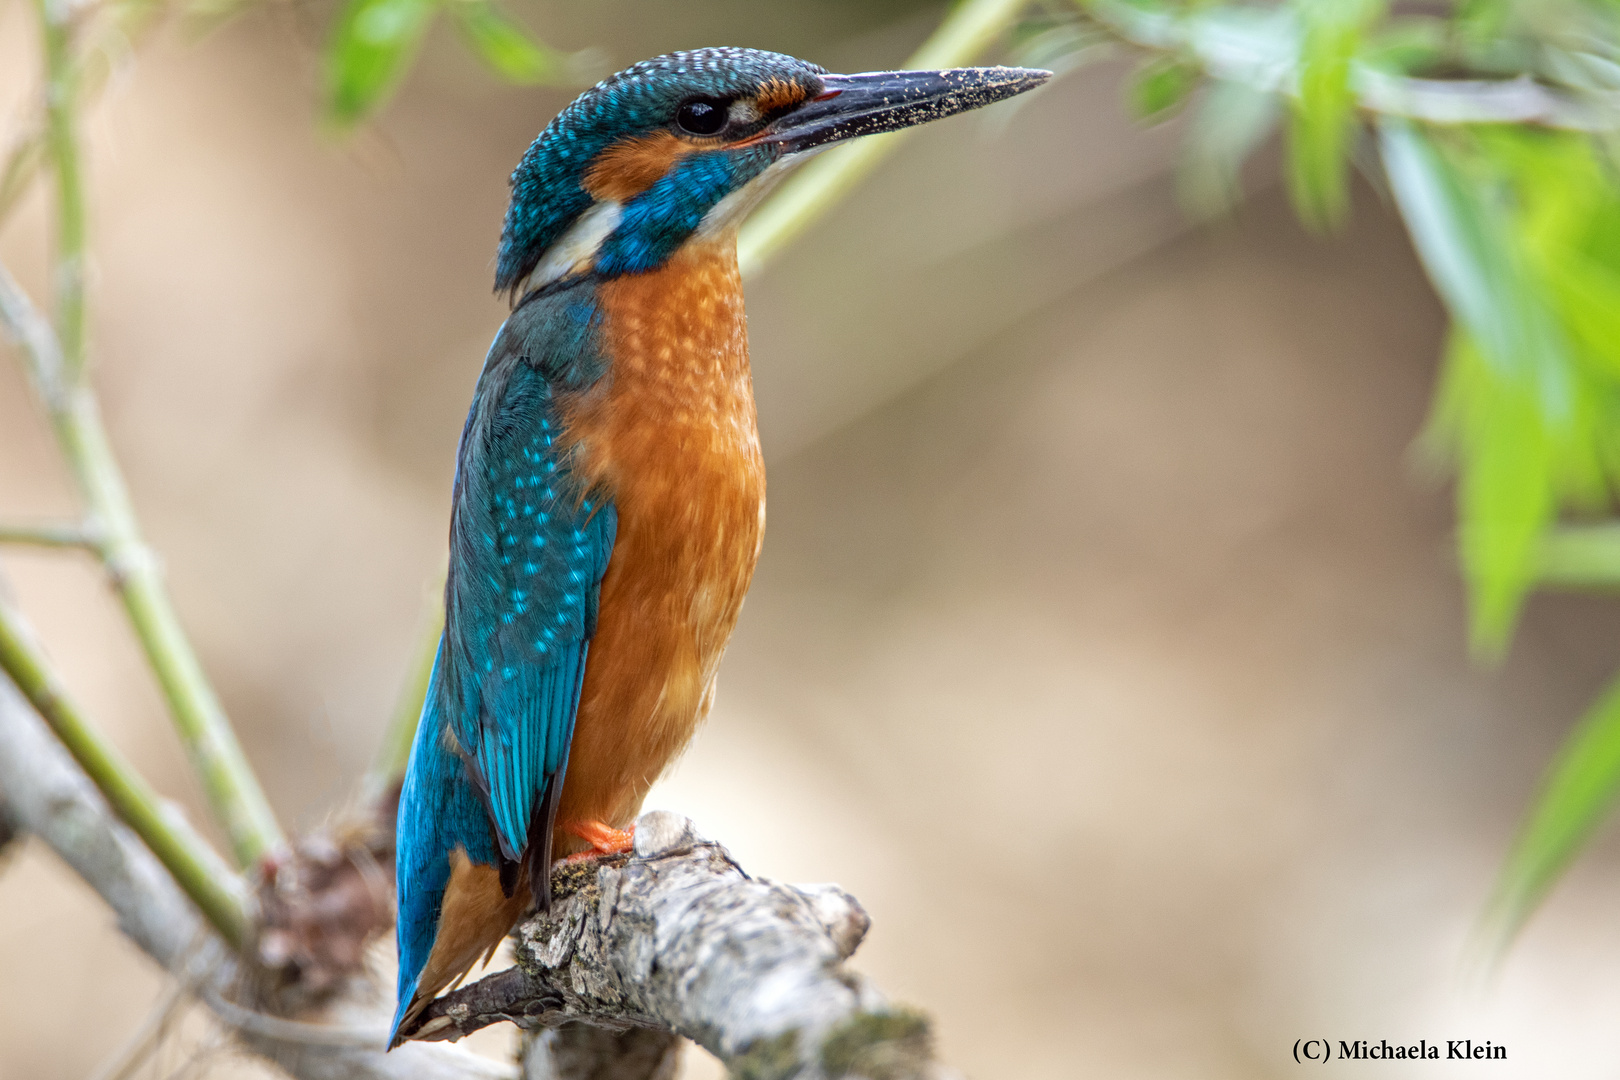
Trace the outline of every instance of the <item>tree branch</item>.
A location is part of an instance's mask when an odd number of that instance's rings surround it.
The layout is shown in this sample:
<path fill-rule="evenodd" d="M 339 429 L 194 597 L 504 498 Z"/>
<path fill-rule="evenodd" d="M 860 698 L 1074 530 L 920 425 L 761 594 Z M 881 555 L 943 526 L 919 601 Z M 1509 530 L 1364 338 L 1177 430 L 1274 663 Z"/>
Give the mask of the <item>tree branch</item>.
<path fill-rule="evenodd" d="M 0 545 L 15 545 L 54 548 L 81 548 L 97 553 L 101 542 L 100 533 L 91 526 L 74 523 L 27 524 L 23 523 L 0 523 Z"/>
<path fill-rule="evenodd" d="M 534 916 L 518 929 L 518 965 L 435 1002 L 418 1033 L 426 1039 L 452 1039 L 503 1019 L 531 1028 L 580 1021 L 611 1031 L 672 1031 L 693 1038 L 742 1075 L 820 1080 L 881 1076 L 888 1080 L 938 1080 L 951 1075 L 934 1061 L 925 1018 L 888 1005 L 881 994 L 844 966 L 869 923 L 858 903 L 834 885 L 792 887 L 748 877 L 719 845 L 699 838 L 678 815 L 655 811 L 639 819 L 634 856 L 559 865 L 553 876 L 557 901 L 550 916 Z M 209 930 L 165 870 L 113 814 L 103 798 L 8 682 L 0 681 L 0 815 L 48 844 L 107 901 L 126 935 L 203 1000 L 249 1049 L 274 1061 L 299 1080 L 516 1080 L 514 1070 L 448 1047 L 410 1044 L 382 1054 L 387 1014 L 350 993 L 328 1005 L 324 1014 L 343 1023 L 311 1023 L 270 1016 L 235 1002 L 257 985 L 257 976 Z M 661 1077 L 670 1057 L 666 1038 L 614 1039 L 617 1055 Z M 553 1055 L 576 1050 L 582 1059 L 602 1060 L 602 1039 L 567 1029 L 534 1043 Z M 544 1076 L 580 1076 L 562 1063 Z"/>
<path fill-rule="evenodd" d="M 240 865 L 246 865 L 282 841 L 282 835 L 261 787 L 178 619 L 163 583 L 160 562 L 144 541 L 121 471 L 104 428 L 93 389 L 77 380 L 62 342 L 4 266 L 0 264 L 0 327 L 20 345 L 101 540 L 98 551 L 162 689 L 172 716 L 214 812 L 226 830 Z"/>
<path fill-rule="evenodd" d="M 673 1032 L 650 1028 L 632 1028 L 621 1030 L 584 1023 L 574 1022 L 532 1033 L 525 1038 L 522 1053 L 526 1080 L 676 1080 L 680 1064 L 682 1039 Z"/>
<path fill-rule="evenodd" d="M 411 1038 L 454 1039 L 502 1019 L 533 1028 L 578 1020 L 612 1028 L 671 1029 L 698 1042 L 728 1064 L 734 1075 L 813 1079 L 877 1075 L 894 1080 L 948 1075 L 934 1062 L 926 1018 L 888 1005 L 881 993 L 843 966 L 866 932 L 870 920 L 854 899 L 833 885 L 796 887 L 750 878 L 721 846 L 698 837 L 687 819 L 665 812 L 650 812 L 637 821 L 634 856 L 562 864 L 553 876 L 554 908 L 521 924 L 515 936 L 517 966 L 447 995 L 432 1005 Z"/>
<path fill-rule="evenodd" d="M 210 846 L 179 816 L 170 810 L 112 743 L 85 720 L 33 638 L 21 615 L 0 595 L 0 668 L 26 697 L 128 825 L 132 827 L 229 945 L 239 950 L 246 944 L 251 920 L 243 888 Z"/>
<path fill-rule="evenodd" d="M 130 831 L 115 818 L 104 799 L 8 682 L 0 679 L 0 813 L 46 843 L 103 897 L 118 917 L 121 929 L 144 951 L 205 1001 L 248 1049 L 270 1059 L 298 1080 L 517 1080 L 517 1070 L 449 1047 L 411 1046 L 384 1055 L 380 1049 L 386 1032 L 386 1012 L 350 1001 L 337 1003 L 356 1015 L 347 1026 L 291 1021 L 257 1012 L 232 1002 L 255 986 L 255 975 L 209 930 L 163 868 Z"/>

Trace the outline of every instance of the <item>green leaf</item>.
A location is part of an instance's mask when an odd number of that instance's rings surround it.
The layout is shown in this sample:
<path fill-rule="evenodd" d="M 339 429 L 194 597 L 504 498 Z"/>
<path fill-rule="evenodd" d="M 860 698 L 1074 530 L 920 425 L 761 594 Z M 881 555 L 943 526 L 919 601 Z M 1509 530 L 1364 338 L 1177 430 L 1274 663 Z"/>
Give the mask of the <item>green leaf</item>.
<path fill-rule="evenodd" d="M 1552 530 L 1541 539 L 1537 563 L 1541 584 L 1573 588 L 1613 590 L 1620 587 L 1620 522 L 1611 521 L 1599 524 L 1565 527 Z"/>
<path fill-rule="evenodd" d="M 1506 946 L 1610 811 L 1620 787 L 1620 678 L 1609 686 L 1564 743 L 1544 779 L 1540 793 L 1532 807 L 1500 875 L 1486 919 L 1490 936 L 1498 950 Z"/>
<path fill-rule="evenodd" d="M 1500 174 L 1490 159 L 1476 155 L 1470 174 L 1405 121 L 1387 119 L 1380 127 L 1385 171 L 1421 260 L 1457 325 L 1446 358 L 1442 384 L 1426 437 L 1431 446 L 1449 445 L 1459 458 L 1459 553 L 1472 598 L 1471 636 L 1477 653 L 1496 656 L 1506 647 L 1524 595 L 1534 580 L 1538 537 L 1551 521 L 1583 448 L 1583 422 L 1590 412 L 1577 397 L 1571 353 L 1543 281 L 1523 249 Z"/>
<path fill-rule="evenodd" d="M 1452 384 L 1463 398 L 1445 406 L 1459 421 L 1453 433 L 1463 459 L 1457 492 L 1459 557 L 1470 587 L 1472 603 L 1471 640 L 1477 655 L 1496 659 L 1505 649 L 1525 596 L 1535 582 L 1540 537 L 1553 520 L 1557 507 L 1551 439 L 1534 397 L 1523 385 L 1504 379 L 1468 336 L 1455 333 L 1446 363 L 1453 369 Z"/>
<path fill-rule="evenodd" d="M 348 0 L 326 45 L 327 107 L 329 118 L 342 126 L 352 126 L 374 110 L 396 89 L 420 46 L 436 6 L 433 0 Z"/>
<path fill-rule="evenodd" d="M 557 78 L 566 71 L 567 58 L 533 37 L 528 30 L 505 16 L 491 3 L 480 0 L 453 0 L 448 6 L 458 29 L 474 53 L 494 72 L 509 82 L 531 84 Z"/>
<path fill-rule="evenodd" d="M 1020 66 L 1045 68 L 1061 75 L 1110 53 L 1118 43 L 1095 22 L 1080 18 L 1077 10 L 1056 18 L 1048 12 L 1033 11 L 1013 27 L 1008 35 L 1008 61 Z"/>
<path fill-rule="evenodd" d="M 1280 110 L 1277 97 L 1241 82 L 1213 80 L 1198 102 L 1187 133 L 1178 170 L 1178 192 L 1184 205 L 1195 215 L 1208 218 L 1229 211 L 1241 197 L 1240 172 L 1245 161 L 1262 144 L 1276 126 Z"/>
<path fill-rule="evenodd" d="M 1141 120 L 1164 120 L 1182 104 L 1197 83 L 1199 75 L 1196 69 L 1172 57 L 1157 57 L 1146 62 L 1137 69 L 1130 83 L 1128 95 L 1133 113 Z"/>
<path fill-rule="evenodd" d="M 1355 131 L 1355 102 L 1350 82 L 1350 67 L 1365 28 L 1383 6 L 1373 0 L 1299 0 L 1296 5 L 1304 32 L 1299 53 L 1297 94 L 1292 98 L 1292 119 L 1288 138 L 1290 191 L 1297 210 L 1307 224 L 1321 229 L 1341 225 L 1348 207 L 1347 161 L 1350 144 Z"/>
<path fill-rule="evenodd" d="M 1445 59 L 1450 27 L 1444 19 L 1416 16 L 1384 24 L 1368 34 L 1356 58 L 1358 62 L 1391 74 L 1405 74 L 1432 69 Z"/>

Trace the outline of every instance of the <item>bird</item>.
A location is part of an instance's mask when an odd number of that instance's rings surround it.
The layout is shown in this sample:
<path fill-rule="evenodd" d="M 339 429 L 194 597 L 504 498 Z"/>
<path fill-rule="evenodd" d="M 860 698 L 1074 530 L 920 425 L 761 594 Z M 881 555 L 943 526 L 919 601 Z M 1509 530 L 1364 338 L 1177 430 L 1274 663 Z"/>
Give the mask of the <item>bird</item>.
<path fill-rule="evenodd" d="M 652 783 L 683 750 L 714 700 L 716 673 L 762 549 L 766 478 L 757 431 L 736 240 L 739 222 L 787 171 L 828 146 L 977 108 L 1039 86 L 1051 73 L 1009 66 L 841 75 L 785 54 L 742 48 L 708 48 L 667 54 L 628 67 L 586 91 L 548 123 L 516 166 L 496 259 L 495 289 L 512 304 L 481 369 L 456 454 L 442 633 L 401 790 L 396 829 L 398 1000 L 389 1047 L 417 1034 L 429 1002 L 483 962 L 529 908 L 549 909 L 552 860 L 630 851 L 633 822 Z"/>

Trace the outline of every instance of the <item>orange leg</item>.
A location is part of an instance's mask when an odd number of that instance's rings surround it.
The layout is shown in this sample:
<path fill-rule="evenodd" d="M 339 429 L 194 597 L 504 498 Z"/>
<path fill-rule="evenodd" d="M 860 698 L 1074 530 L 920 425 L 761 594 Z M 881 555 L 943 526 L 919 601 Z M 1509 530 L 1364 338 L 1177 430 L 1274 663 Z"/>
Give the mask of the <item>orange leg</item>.
<path fill-rule="evenodd" d="M 569 855 L 566 861 L 579 861 L 603 855 L 615 855 L 629 853 L 633 848 L 634 823 L 624 830 L 617 829 L 596 820 L 561 823 L 558 828 L 584 840 L 591 845 L 593 850 Z"/>

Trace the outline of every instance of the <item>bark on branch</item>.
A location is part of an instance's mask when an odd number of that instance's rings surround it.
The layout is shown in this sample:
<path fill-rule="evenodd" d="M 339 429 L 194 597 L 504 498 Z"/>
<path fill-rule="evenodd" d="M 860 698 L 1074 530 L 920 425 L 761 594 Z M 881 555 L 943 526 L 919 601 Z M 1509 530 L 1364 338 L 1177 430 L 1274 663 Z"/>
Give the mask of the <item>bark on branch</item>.
<path fill-rule="evenodd" d="M 516 1070 L 450 1047 L 409 1046 L 384 1056 L 381 1049 L 386 1029 L 385 1010 L 354 1005 L 343 1013 L 342 1026 L 294 1022 L 264 1015 L 235 1003 L 254 983 L 253 977 L 212 932 L 154 857 L 114 815 L 86 776 L 7 680 L 0 677 L 0 814 L 45 842 L 102 896 L 115 912 L 123 932 L 213 1009 L 248 1049 L 267 1057 L 300 1080 L 515 1080 Z"/>
<path fill-rule="evenodd" d="M 687 818 L 654 811 L 637 821 L 634 855 L 565 865 L 553 876 L 553 911 L 532 916 L 515 933 L 517 966 L 449 994 L 431 1006 L 414 1038 L 453 1039 L 503 1019 L 533 1029 L 577 1020 L 610 1027 L 672 1030 L 691 1038 L 726 1062 L 736 1076 L 783 1078 L 865 1077 L 898 1080 L 946 1075 L 933 1060 L 927 1022 L 920 1014 L 891 1007 L 875 988 L 842 965 L 864 937 L 870 920 L 857 902 L 836 885 L 790 886 L 749 877 L 720 845 L 697 836 Z"/>
<path fill-rule="evenodd" d="M 925 1018 L 890 1006 L 879 992 L 844 966 L 869 923 L 858 903 L 836 886 L 789 886 L 748 877 L 716 843 L 701 839 L 683 817 L 655 811 L 638 821 L 634 855 L 559 866 L 554 876 L 556 902 L 550 915 L 534 915 L 516 932 L 517 965 L 435 1002 L 416 1035 L 423 1040 L 453 1039 L 499 1020 L 558 1031 L 530 1041 L 528 1077 L 632 1079 L 670 1076 L 674 1060 L 669 1032 L 688 1036 L 716 1054 L 741 1078 L 811 1080 L 938 1080 L 951 1075 L 934 1062 Z M 383 1055 L 386 1004 L 339 997 L 320 1024 L 269 1017 L 248 1007 L 257 975 L 220 943 L 151 853 L 114 816 L 101 795 L 10 683 L 0 678 L 0 816 L 47 843 L 109 903 L 126 935 L 210 1006 L 247 1048 L 274 1061 L 298 1080 L 515 1080 L 517 1071 L 447 1046 L 412 1043 Z"/>

